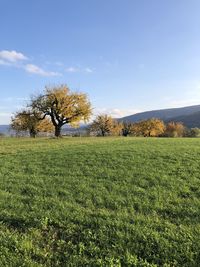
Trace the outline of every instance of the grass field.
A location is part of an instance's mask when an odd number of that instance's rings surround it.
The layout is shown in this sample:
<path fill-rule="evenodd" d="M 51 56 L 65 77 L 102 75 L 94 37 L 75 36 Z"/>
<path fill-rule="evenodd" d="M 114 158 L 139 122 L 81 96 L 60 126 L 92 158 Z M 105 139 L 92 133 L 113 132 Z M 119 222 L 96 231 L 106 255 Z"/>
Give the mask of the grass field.
<path fill-rule="evenodd" d="M 0 266 L 4 267 L 9 266 L 15 267 L 44 266 L 60 267 L 71 266 L 186 266 L 200 266 L 200 139 L 108 138 L 66 138 L 60 140 L 50 139 L 29 139 L 1 138 L 0 143 Z"/>

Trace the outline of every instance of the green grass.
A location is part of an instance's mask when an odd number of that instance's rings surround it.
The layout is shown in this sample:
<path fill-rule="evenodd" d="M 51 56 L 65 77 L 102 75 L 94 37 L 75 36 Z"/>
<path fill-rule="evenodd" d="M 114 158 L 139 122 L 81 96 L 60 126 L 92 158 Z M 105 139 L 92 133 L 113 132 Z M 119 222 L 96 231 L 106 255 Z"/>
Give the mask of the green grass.
<path fill-rule="evenodd" d="M 200 266 L 200 139 L 108 138 L 68 138 L 60 140 L 50 139 L 29 139 L 1 138 L 0 143 L 0 267 L 43 266 L 61 267 L 70 266 L 162 266 Z"/>

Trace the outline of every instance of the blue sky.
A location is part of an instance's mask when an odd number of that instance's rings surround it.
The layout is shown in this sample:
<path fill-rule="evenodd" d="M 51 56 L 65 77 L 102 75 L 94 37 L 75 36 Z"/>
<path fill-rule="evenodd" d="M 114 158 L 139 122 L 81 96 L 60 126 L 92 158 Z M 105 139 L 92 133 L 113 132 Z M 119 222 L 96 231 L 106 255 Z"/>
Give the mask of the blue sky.
<path fill-rule="evenodd" d="M 200 103 L 200 18 L 199 14 L 200 0 L 169 0 L 165 1 L 157 0 L 40 0 L 0 0 L 0 124 L 8 123 L 12 113 L 21 108 L 26 102 L 30 95 L 41 92 L 46 85 L 65 83 L 73 90 L 87 92 L 93 105 L 95 113 L 108 113 L 116 117 L 132 114 L 139 111 L 162 108 L 186 106 Z"/>

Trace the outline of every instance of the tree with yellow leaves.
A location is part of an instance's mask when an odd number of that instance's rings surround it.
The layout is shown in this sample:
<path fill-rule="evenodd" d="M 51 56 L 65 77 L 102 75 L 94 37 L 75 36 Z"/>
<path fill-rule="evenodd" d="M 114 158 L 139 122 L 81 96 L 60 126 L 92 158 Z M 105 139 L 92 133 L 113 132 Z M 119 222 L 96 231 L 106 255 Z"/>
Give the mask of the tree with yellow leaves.
<path fill-rule="evenodd" d="M 25 109 L 21 111 L 16 113 L 11 119 L 11 129 L 15 130 L 17 133 L 27 131 L 29 132 L 30 136 L 31 137 L 35 138 L 38 132 L 52 132 L 53 128 L 53 126 L 51 122 L 46 118 L 43 120 L 39 119 L 41 114 L 35 112 L 30 109 Z"/>
<path fill-rule="evenodd" d="M 122 135 L 123 125 L 122 123 L 118 122 L 118 121 L 113 119 L 113 121 L 112 126 L 110 131 L 111 135 L 116 136 L 120 136 Z"/>
<path fill-rule="evenodd" d="M 112 135 L 117 136 L 122 135 L 122 131 L 123 125 L 116 120 L 114 119 L 110 116 L 106 114 L 101 114 L 103 115 L 98 115 L 93 121 L 89 128 L 89 130 L 90 132 L 100 136 Z"/>
<path fill-rule="evenodd" d="M 113 123 L 113 120 L 111 116 L 104 114 L 106 115 L 102 114 L 104 115 L 99 115 L 95 118 L 90 126 L 90 132 L 95 133 L 97 135 L 106 136 L 104 135 L 109 135 L 111 132 L 112 127 Z"/>
<path fill-rule="evenodd" d="M 78 125 L 82 121 L 88 121 L 90 117 L 92 112 L 91 105 L 88 99 L 86 94 L 82 93 L 73 92 L 65 85 L 60 85 L 58 86 L 50 87 L 46 87 L 43 94 L 40 95 L 33 98 L 31 102 L 31 106 L 33 110 L 40 113 L 43 118 L 50 117 L 51 121 L 54 126 L 55 134 L 56 138 L 61 136 L 61 129 L 63 125 L 67 124 L 74 125 Z"/>
<path fill-rule="evenodd" d="M 152 119 L 144 120 L 133 124 L 132 127 L 132 134 L 136 136 L 153 137 L 161 136 L 165 131 L 165 125 L 163 121 L 159 119 L 153 118 Z"/>
<path fill-rule="evenodd" d="M 184 136 L 186 129 L 182 122 L 169 122 L 166 127 L 165 135 L 169 137 L 180 137 Z"/>

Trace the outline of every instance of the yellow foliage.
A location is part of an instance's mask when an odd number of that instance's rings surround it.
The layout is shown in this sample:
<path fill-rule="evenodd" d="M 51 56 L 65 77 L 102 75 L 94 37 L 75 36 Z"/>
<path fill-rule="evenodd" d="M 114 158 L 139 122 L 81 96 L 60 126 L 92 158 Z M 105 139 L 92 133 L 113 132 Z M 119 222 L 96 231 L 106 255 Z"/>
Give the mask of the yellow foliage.
<path fill-rule="evenodd" d="M 111 128 L 111 132 L 110 130 L 111 134 L 111 135 L 118 136 L 122 135 L 123 124 L 118 122 L 115 120 L 113 120 L 112 127 Z"/>
<path fill-rule="evenodd" d="M 185 125 L 184 127 L 183 123 L 179 122 L 169 122 L 166 127 L 166 131 L 165 132 L 166 136 L 173 137 L 182 137 L 184 135 L 185 131 Z"/>
<path fill-rule="evenodd" d="M 53 88 L 46 87 L 45 96 L 46 94 L 46 109 L 48 110 L 53 109 L 54 112 L 58 117 L 62 121 L 66 120 L 67 121 L 71 124 L 79 122 L 82 120 L 86 121 L 90 118 L 92 110 L 91 109 L 91 105 L 87 98 L 87 95 L 83 93 L 71 92 L 69 88 L 65 85 L 60 85 L 62 86 L 51 87 Z"/>
<path fill-rule="evenodd" d="M 39 132 L 43 132 L 52 133 L 54 131 L 54 127 L 52 123 L 49 119 L 45 118 L 45 119 L 39 121 L 37 127 L 37 131 Z"/>
<path fill-rule="evenodd" d="M 162 135 L 165 131 L 165 125 L 163 121 L 158 119 L 152 118 L 153 119 L 146 120 L 133 124 L 132 129 L 132 131 L 133 135 L 137 136 L 154 137 Z"/>
<path fill-rule="evenodd" d="M 40 116 L 42 115 L 39 113 L 37 113 L 29 109 L 27 109 L 20 112 L 17 112 L 11 120 L 11 128 L 17 132 L 28 131 L 29 131 L 31 137 L 35 137 L 38 132 L 52 132 L 53 128 L 53 126 L 50 120 L 46 118 L 45 118 L 42 120 Z"/>
<path fill-rule="evenodd" d="M 73 126 L 78 126 L 81 121 L 88 121 L 90 117 L 92 112 L 91 105 L 86 94 L 82 93 L 73 92 L 65 85 L 59 85 L 61 86 L 47 87 L 45 89 L 44 94 L 39 96 L 32 100 L 32 105 L 31 103 L 32 108 L 38 112 L 41 112 L 43 116 L 48 116 L 51 120 L 54 126 L 55 130 L 55 135 L 60 137 L 61 131 L 61 127 L 65 124 L 70 124 Z"/>
<path fill-rule="evenodd" d="M 101 115 L 98 115 L 94 121 L 92 123 L 90 127 L 90 132 L 92 132 L 96 134 L 97 135 L 103 135 L 101 136 L 109 135 L 113 135 L 117 136 L 122 135 L 122 129 L 123 127 L 121 123 L 119 123 L 110 116 L 105 114 Z"/>
<path fill-rule="evenodd" d="M 111 116 L 105 115 L 98 115 L 94 121 L 92 123 L 90 127 L 90 131 L 96 133 L 97 135 L 101 135 L 104 136 L 110 134 L 112 128 L 113 122 L 113 120 Z"/>

